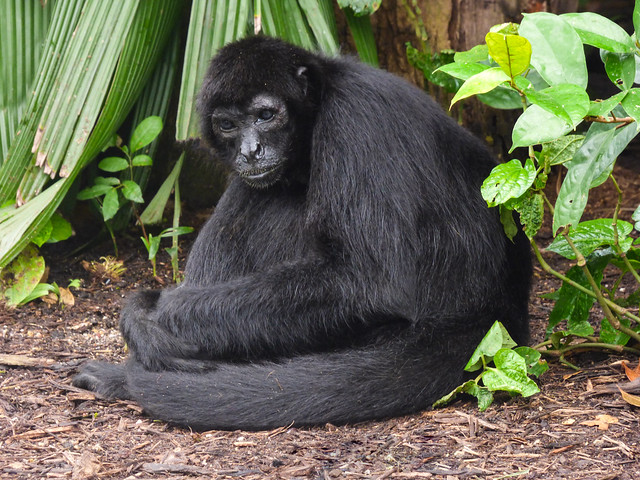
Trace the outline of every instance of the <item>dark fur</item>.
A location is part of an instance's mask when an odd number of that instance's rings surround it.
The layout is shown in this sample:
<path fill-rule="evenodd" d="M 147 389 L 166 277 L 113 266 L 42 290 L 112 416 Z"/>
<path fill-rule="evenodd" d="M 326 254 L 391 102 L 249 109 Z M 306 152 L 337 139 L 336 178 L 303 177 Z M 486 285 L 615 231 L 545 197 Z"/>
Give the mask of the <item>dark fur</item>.
<path fill-rule="evenodd" d="M 399 415 L 423 409 L 462 381 L 464 364 L 490 325 L 500 319 L 520 344 L 528 340 L 527 306 L 531 269 L 528 243 L 520 234 L 514 244 L 505 237 L 495 209 L 488 209 L 478 190 L 495 163 L 484 146 L 450 118 L 420 90 L 397 77 L 347 58 L 326 58 L 269 38 L 253 37 L 225 47 L 213 61 L 200 95 L 204 135 L 222 158 L 226 154 L 208 118 L 217 105 L 244 104 L 257 94 L 267 93 L 286 100 L 296 145 L 284 177 L 270 188 L 254 189 L 235 176 L 193 247 L 187 264 L 185 280 L 177 289 L 136 294 L 123 310 L 120 327 L 132 353 L 124 366 L 91 362 L 73 382 L 109 397 L 134 399 L 152 416 L 197 429 L 261 429 L 290 424 L 345 423 Z"/>

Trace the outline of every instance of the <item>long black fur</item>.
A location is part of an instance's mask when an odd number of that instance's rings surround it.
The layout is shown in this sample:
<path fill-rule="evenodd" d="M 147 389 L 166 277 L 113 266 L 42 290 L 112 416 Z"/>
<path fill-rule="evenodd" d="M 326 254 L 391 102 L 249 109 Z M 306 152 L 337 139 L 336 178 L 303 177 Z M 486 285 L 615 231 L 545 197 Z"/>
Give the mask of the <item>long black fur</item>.
<path fill-rule="evenodd" d="M 204 135 L 215 150 L 223 150 L 209 117 L 217 105 L 243 105 L 256 95 L 266 93 L 285 100 L 296 145 L 284 177 L 270 188 L 254 189 L 238 177 L 233 178 L 212 216 L 203 228 L 190 253 L 184 281 L 177 289 L 136 294 L 124 308 L 120 327 L 132 353 L 124 365 L 89 363 L 73 382 L 106 396 L 134 399 L 153 417 L 198 429 L 263 429 L 290 424 L 346 423 L 399 415 L 423 409 L 463 380 L 463 365 L 493 321 L 501 320 L 520 344 L 528 340 L 527 308 L 531 270 L 528 242 L 520 234 L 513 243 L 505 237 L 496 211 L 487 208 L 480 195 L 480 185 L 495 163 L 485 147 L 444 113 L 426 94 L 398 77 L 347 58 L 327 58 L 267 37 L 252 37 L 224 47 L 211 64 L 199 100 Z"/>

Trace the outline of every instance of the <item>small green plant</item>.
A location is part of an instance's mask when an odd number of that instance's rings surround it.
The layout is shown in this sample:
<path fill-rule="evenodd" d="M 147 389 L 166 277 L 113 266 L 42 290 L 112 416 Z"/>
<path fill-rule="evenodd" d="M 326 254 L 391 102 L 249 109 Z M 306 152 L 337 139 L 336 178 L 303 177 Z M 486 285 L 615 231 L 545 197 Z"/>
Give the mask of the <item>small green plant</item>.
<path fill-rule="evenodd" d="M 633 215 L 634 224 L 620 219 L 622 192 L 612 173 L 617 157 L 638 133 L 640 114 L 640 88 L 632 86 L 640 81 L 640 46 L 637 36 L 640 31 L 640 0 L 636 0 L 633 19 L 636 34 L 630 35 L 612 21 L 593 13 L 571 13 L 558 16 L 548 13 L 526 14 L 521 24 L 497 25 L 486 35 L 485 44 L 454 54 L 454 61 L 437 69 L 464 82 L 453 97 L 452 104 L 472 96 L 500 108 L 518 108 L 523 111 L 513 127 L 511 151 L 521 146 L 527 150 L 525 160 L 514 159 L 495 168 L 482 186 L 482 195 L 489 206 L 499 208 L 505 231 L 511 238 L 518 232 L 512 212 L 517 212 L 535 255 L 544 271 L 562 280 L 562 288 L 545 297 L 555 301 L 545 341 L 536 347 L 541 353 L 559 357 L 560 361 L 571 366 L 564 356 L 577 349 L 596 348 L 640 354 L 640 348 L 628 344 L 631 340 L 640 344 L 640 318 L 637 314 L 640 297 L 640 241 L 634 240 L 633 230 L 640 231 L 640 206 Z M 583 44 L 599 48 L 605 72 L 619 92 L 608 98 L 591 100 L 586 90 L 588 77 Z M 609 218 L 581 221 L 591 190 L 609 180 L 617 191 L 617 202 Z M 551 214 L 554 239 L 545 249 L 574 262 L 566 273 L 553 270 L 545 260 L 534 238 L 542 224 L 545 212 Z M 545 186 L 552 168 L 563 169 L 565 173 L 555 205 L 546 195 Z M 598 334 L 588 320 L 594 301 L 601 307 L 602 315 Z M 610 287 L 602 284 L 605 268 L 617 278 Z M 635 287 L 618 290 L 624 276 L 631 279 Z"/>
<path fill-rule="evenodd" d="M 541 359 L 541 353 L 529 347 L 516 347 L 516 344 L 500 322 L 495 322 L 476 349 L 465 367 L 464 371 L 471 372 L 482 370 L 477 377 L 464 383 L 434 403 L 434 407 L 444 406 L 452 401 L 458 394 L 463 393 L 471 395 L 477 398 L 479 410 L 484 411 L 491 405 L 494 399 L 493 392 L 500 391 L 506 391 L 513 395 L 530 396 L 539 392 L 539 388 L 529 375 L 539 376 L 548 369 L 547 362 Z M 489 366 L 493 361 L 494 367 Z"/>
<path fill-rule="evenodd" d="M 39 283 L 46 274 L 46 268 L 44 259 L 39 253 L 38 249 L 46 243 L 54 243 L 65 240 L 72 235 L 72 227 L 62 216 L 56 213 L 44 225 L 26 248 L 6 267 L 0 270 L 0 297 L 4 297 L 8 306 L 13 307 L 22 305 L 48 294 L 52 290 L 47 290 L 44 283 Z M 0 208 L 0 218 L 3 212 Z"/>
<path fill-rule="evenodd" d="M 153 269 L 153 277 L 157 276 L 156 269 L 156 256 L 160 246 L 161 239 L 168 237 L 176 238 L 177 236 L 192 232 L 194 228 L 190 227 L 183 226 L 179 227 L 173 227 L 165 229 L 158 235 L 154 237 L 151 233 L 146 237 L 140 237 L 148 253 L 148 257 L 151 262 Z M 173 269 L 173 280 L 176 281 L 178 280 L 177 276 L 178 272 L 177 265 L 178 249 L 176 245 L 165 249 L 171 258 Z"/>
<path fill-rule="evenodd" d="M 93 199 L 97 201 L 106 227 L 112 239 L 117 257 L 117 245 L 111 221 L 122 207 L 129 201 L 132 205 L 134 214 L 139 221 L 139 218 L 135 204 L 144 202 L 141 189 L 134 179 L 134 168 L 152 166 L 152 160 L 150 156 L 136 153 L 156 139 L 163 127 L 161 117 L 151 116 L 140 122 L 133 132 L 129 146 L 124 145 L 116 147 L 123 153 L 124 157 L 111 156 L 101 160 L 98 165 L 101 170 L 111 173 L 128 172 L 120 177 L 112 176 L 95 176 L 93 185 L 79 192 L 77 196 L 78 200 L 88 200 Z M 143 223 L 139 222 L 145 238 L 147 237 Z"/>

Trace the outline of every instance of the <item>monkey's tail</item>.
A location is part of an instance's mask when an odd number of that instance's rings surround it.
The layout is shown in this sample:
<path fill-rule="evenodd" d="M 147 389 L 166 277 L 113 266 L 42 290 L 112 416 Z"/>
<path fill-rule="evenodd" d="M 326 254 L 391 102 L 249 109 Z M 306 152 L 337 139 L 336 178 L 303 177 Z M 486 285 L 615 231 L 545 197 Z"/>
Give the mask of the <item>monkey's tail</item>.
<path fill-rule="evenodd" d="M 387 338 L 385 342 L 356 349 L 299 356 L 279 362 L 244 363 L 221 363 L 217 369 L 205 373 L 163 372 L 149 372 L 136 362 L 128 362 L 126 370 L 128 396 L 139 403 L 150 416 L 198 430 L 221 429 L 236 429 L 257 430 L 289 425 L 342 424 L 402 415 L 423 409 L 462 382 L 464 362 L 471 356 L 461 345 L 476 345 L 480 338 L 474 334 L 474 339 L 456 337 L 452 346 L 431 338 L 428 343 L 419 339 Z"/>

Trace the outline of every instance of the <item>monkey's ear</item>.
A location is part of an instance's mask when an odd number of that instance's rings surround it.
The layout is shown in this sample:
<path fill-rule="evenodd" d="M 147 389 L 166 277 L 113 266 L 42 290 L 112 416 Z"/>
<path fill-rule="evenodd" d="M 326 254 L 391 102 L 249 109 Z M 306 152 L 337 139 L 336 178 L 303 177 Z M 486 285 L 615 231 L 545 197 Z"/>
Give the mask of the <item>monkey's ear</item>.
<path fill-rule="evenodd" d="M 304 66 L 299 66 L 296 72 L 296 77 L 300 84 L 303 90 L 304 95 L 306 96 L 308 92 L 309 81 L 308 74 L 308 68 Z"/>

